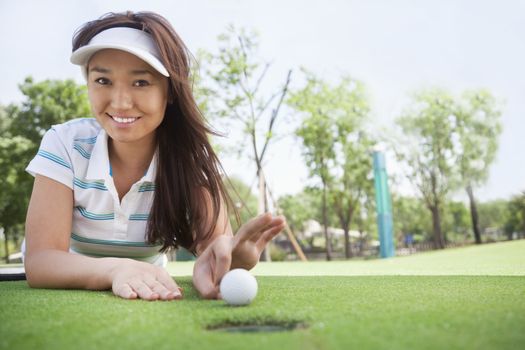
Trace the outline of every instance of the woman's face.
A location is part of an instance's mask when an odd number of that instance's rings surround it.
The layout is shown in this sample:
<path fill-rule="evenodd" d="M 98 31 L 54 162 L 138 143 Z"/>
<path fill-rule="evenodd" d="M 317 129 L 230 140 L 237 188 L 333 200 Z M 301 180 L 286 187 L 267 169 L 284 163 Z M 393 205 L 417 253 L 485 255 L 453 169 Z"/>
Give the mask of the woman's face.
<path fill-rule="evenodd" d="M 162 75 L 138 57 L 124 51 L 112 49 L 103 49 L 93 55 L 88 64 L 88 91 L 92 112 L 98 121 L 115 143 L 149 143 L 153 141 L 155 136 L 155 130 L 163 120 L 168 98 L 168 78 Z"/>

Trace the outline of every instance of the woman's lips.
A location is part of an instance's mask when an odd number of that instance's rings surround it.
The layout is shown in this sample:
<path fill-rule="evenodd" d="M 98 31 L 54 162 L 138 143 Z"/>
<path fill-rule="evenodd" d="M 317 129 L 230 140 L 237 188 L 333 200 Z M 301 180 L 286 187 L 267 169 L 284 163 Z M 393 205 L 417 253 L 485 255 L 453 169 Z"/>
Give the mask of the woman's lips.
<path fill-rule="evenodd" d="M 108 116 L 116 122 L 120 124 L 131 124 L 141 118 L 139 117 L 120 116 L 107 114 Z"/>

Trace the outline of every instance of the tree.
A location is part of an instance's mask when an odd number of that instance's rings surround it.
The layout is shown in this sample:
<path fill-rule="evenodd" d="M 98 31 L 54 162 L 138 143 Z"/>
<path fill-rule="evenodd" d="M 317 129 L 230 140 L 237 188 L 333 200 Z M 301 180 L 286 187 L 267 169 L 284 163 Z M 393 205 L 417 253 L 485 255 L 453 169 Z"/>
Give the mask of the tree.
<path fill-rule="evenodd" d="M 468 240 L 470 235 L 469 211 L 463 202 L 457 201 L 447 201 L 445 204 L 445 214 L 443 218 L 443 225 L 444 237 L 446 242 L 464 242 Z"/>
<path fill-rule="evenodd" d="M 431 217 L 429 211 L 421 202 L 418 198 L 393 194 L 392 199 L 393 204 L 392 206 L 394 221 L 394 231 L 398 239 L 404 239 L 406 235 L 410 234 L 413 235 L 415 241 L 421 241 L 429 239 L 432 239 L 432 226 L 428 224 L 431 222 Z"/>
<path fill-rule="evenodd" d="M 311 174 L 321 180 L 323 222 L 326 245 L 327 260 L 331 260 L 332 249 L 328 229 L 328 204 L 332 207 L 339 218 L 339 222 L 344 231 L 345 241 L 345 254 L 347 258 L 351 257 L 351 252 L 349 232 L 353 216 L 361 198 L 372 191 L 372 163 L 369 151 L 375 142 L 365 133 L 364 125 L 369 109 L 363 84 L 356 80 L 346 77 L 334 88 L 305 70 L 307 82 L 305 86 L 299 90 L 291 93 L 288 104 L 303 115 L 302 123 L 296 133 L 301 138 L 304 148 L 303 153 Z"/>
<path fill-rule="evenodd" d="M 525 191 L 524 191 L 519 194 L 512 197 L 508 204 L 509 212 L 509 219 L 506 225 L 505 230 L 510 240 L 516 233 L 521 237 L 525 237 Z"/>
<path fill-rule="evenodd" d="M 4 245 L 6 262 L 8 262 L 9 252 L 9 240 L 18 240 L 20 233 L 20 226 L 24 219 L 28 201 L 27 190 L 27 181 L 20 181 L 19 174 L 23 172 L 26 165 L 24 157 L 28 150 L 32 146 L 29 140 L 21 136 L 13 136 L 9 131 L 11 122 L 8 116 L 14 107 L 10 106 L 8 108 L 0 107 L 0 185 L 2 189 L 0 197 L 0 225 L 4 231 Z"/>
<path fill-rule="evenodd" d="M 19 87 L 25 98 L 21 105 L 11 104 L 0 114 L 0 180 L 2 188 L 0 199 L 0 223 L 4 230 L 6 245 L 9 237 L 16 240 L 20 236 L 26 214 L 28 202 L 31 192 L 33 180 L 31 176 L 24 171 L 30 161 L 36 154 L 43 134 L 54 124 L 58 124 L 75 117 L 90 115 L 85 88 L 78 86 L 71 80 L 62 81 L 56 80 L 48 80 L 35 84 L 31 78 L 27 78 Z M 9 254 L 6 250 L 6 259 Z"/>
<path fill-rule="evenodd" d="M 306 188 L 300 193 L 293 195 L 286 195 L 279 198 L 278 204 L 286 217 L 287 223 L 295 236 L 300 236 L 299 233 L 304 230 L 304 223 L 309 220 L 321 221 L 321 208 L 320 197 L 317 190 L 314 188 Z"/>
<path fill-rule="evenodd" d="M 355 228 L 359 231 L 360 235 L 358 243 L 358 255 L 362 256 L 364 252 L 364 249 L 368 241 L 378 236 L 378 231 L 375 210 L 375 199 L 373 194 L 366 191 L 366 195 L 360 200 L 354 212 L 354 218 L 353 220 Z"/>
<path fill-rule="evenodd" d="M 510 218 L 509 204 L 509 200 L 495 200 L 483 203 L 480 203 L 478 207 L 479 217 L 479 227 L 482 234 L 490 229 L 495 230 L 493 229 L 501 230 L 501 232 L 505 232 L 506 225 Z"/>
<path fill-rule="evenodd" d="M 453 135 L 456 106 L 454 99 L 448 92 L 438 89 L 431 89 L 418 92 L 413 97 L 413 104 L 403 112 L 396 122 L 401 128 L 406 141 L 405 147 L 394 145 L 398 158 L 408 164 L 407 176 L 416 187 L 432 216 L 434 245 L 436 249 L 442 249 L 446 246 L 441 225 L 442 211 L 447 194 L 458 186 L 458 180 L 454 176 L 454 168 L 457 163 L 457 156 L 454 151 Z"/>
<path fill-rule="evenodd" d="M 235 130 L 242 130 L 242 134 L 236 142 L 236 151 L 240 154 L 244 153 L 249 155 L 255 164 L 255 172 L 259 180 L 259 212 L 268 211 L 268 203 L 266 193 L 266 182 L 264 178 L 263 166 L 268 147 L 275 138 L 275 127 L 282 103 L 288 91 L 291 75 L 290 69 L 283 85 L 275 90 L 269 97 L 264 95 L 261 87 L 270 66 L 269 63 L 262 64 L 256 57 L 259 44 L 256 33 L 249 33 L 243 29 L 238 30 L 233 26 L 229 26 L 224 34 L 219 36 L 219 53 L 213 54 L 201 51 L 200 56 L 205 69 L 202 78 L 203 86 L 200 91 L 207 96 L 206 107 L 214 120 L 226 122 L 224 125 Z M 263 259 L 270 260 L 266 250 Z"/>
<path fill-rule="evenodd" d="M 472 226 L 476 244 L 482 243 L 479 222 L 479 217 L 473 188 L 487 181 L 490 166 L 493 162 L 498 148 L 498 138 L 502 130 L 501 121 L 500 122 L 501 114 L 499 110 L 495 99 L 488 90 L 479 90 L 477 91 L 468 91 L 463 94 L 463 98 L 459 105 L 459 110 L 456 114 L 457 118 L 456 126 L 459 137 L 458 147 L 459 159 L 458 163 L 460 176 L 470 202 L 470 207 Z"/>
<path fill-rule="evenodd" d="M 20 107 L 13 106 L 8 116 L 11 120 L 10 132 L 14 135 L 19 135 L 23 136 L 31 141 L 35 148 L 32 150 L 34 154 L 40 144 L 42 136 L 52 125 L 62 123 L 68 120 L 81 117 L 86 117 L 91 115 L 90 109 L 87 97 L 87 90 L 85 86 L 79 86 L 72 80 L 45 80 L 36 84 L 30 76 L 19 87 L 25 98 Z"/>

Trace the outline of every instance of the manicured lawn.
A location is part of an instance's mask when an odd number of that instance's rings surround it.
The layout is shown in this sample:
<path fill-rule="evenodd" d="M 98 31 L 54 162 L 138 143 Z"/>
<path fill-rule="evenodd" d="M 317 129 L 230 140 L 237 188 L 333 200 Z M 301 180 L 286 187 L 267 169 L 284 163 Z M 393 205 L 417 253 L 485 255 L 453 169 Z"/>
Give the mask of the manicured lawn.
<path fill-rule="evenodd" d="M 519 349 L 525 344 L 525 241 L 518 241 L 428 253 L 379 261 L 291 263 L 260 264 L 255 271 L 259 284 L 259 294 L 251 306 L 232 308 L 222 302 L 200 300 L 191 285 L 191 263 L 175 263 L 169 269 L 185 290 L 185 300 L 173 302 L 126 301 L 116 298 L 109 292 L 100 292 L 29 289 L 25 282 L 0 282 L 0 349 L 11 349 L 273 349 Z M 208 329 L 223 325 L 286 325 L 299 324 L 298 329 L 278 332 L 235 333 Z M 486 271 L 475 271 L 475 264 Z"/>

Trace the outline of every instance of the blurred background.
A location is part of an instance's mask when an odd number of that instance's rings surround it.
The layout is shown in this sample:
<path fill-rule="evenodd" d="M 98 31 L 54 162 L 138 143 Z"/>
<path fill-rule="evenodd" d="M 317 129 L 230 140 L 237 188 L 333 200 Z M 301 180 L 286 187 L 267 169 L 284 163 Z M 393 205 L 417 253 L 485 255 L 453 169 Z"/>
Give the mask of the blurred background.
<path fill-rule="evenodd" d="M 230 193 L 243 221 L 263 210 L 285 213 L 290 229 L 278 236 L 264 258 L 271 260 L 297 260 L 303 255 L 309 259 L 365 259 L 379 257 L 379 246 L 372 152 L 385 154 L 396 255 L 414 254 L 418 251 L 525 238 L 525 168 L 523 162 L 525 119 L 525 40 L 525 1 L 388 1 L 384 0 L 360 1 L 233 1 L 56 1 L 4 0 L 0 2 L 0 39 L 2 82 L 0 86 L 0 233 L 0 260 L 18 262 L 32 180 L 23 170 L 38 149 L 41 136 L 51 125 L 90 115 L 82 76 L 78 67 L 69 63 L 72 35 L 79 26 L 108 12 L 133 11 L 153 11 L 167 17 L 193 54 L 193 79 L 196 100 L 209 123 L 224 136 L 212 138 L 229 178 Z"/>

